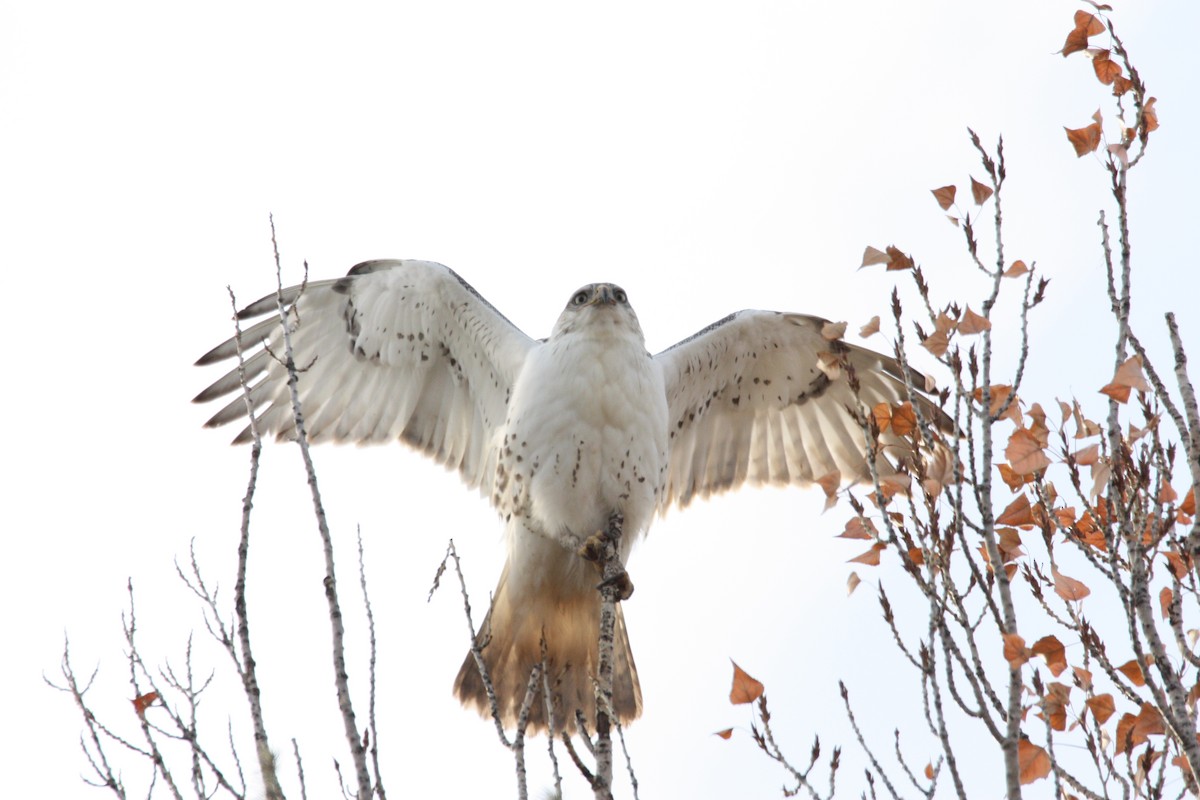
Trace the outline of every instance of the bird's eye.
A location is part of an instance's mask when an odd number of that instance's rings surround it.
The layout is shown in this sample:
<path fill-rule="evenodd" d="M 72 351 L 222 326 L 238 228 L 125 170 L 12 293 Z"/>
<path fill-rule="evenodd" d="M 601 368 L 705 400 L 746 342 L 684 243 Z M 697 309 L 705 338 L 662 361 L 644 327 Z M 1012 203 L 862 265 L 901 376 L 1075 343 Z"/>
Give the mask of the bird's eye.
<path fill-rule="evenodd" d="M 627 303 L 627 296 L 624 290 L 618 288 L 614 290 L 613 295 L 618 303 Z"/>
<path fill-rule="evenodd" d="M 581 306 L 587 303 L 590 296 L 588 292 L 582 290 L 572 297 L 572 304 L 576 306 Z"/>

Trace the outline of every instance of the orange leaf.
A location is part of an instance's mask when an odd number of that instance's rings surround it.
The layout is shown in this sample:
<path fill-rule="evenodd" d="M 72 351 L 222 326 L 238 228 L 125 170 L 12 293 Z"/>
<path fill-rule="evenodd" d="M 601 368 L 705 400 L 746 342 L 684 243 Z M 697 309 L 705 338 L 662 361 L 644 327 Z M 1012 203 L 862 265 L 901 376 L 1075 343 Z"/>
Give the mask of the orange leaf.
<path fill-rule="evenodd" d="M 947 185 L 931 191 L 943 212 L 948 210 L 955 200 L 956 188 L 954 185 Z"/>
<path fill-rule="evenodd" d="M 1185 496 L 1184 502 L 1178 507 L 1180 511 L 1190 516 L 1194 516 L 1196 512 L 1195 487 L 1189 489 L 1189 490 Z"/>
<path fill-rule="evenodd" d="M 1118 97 L 1122 96 L 1132 88 L 1132 81 L 1122 75 L 1118 75 L 1113 82 L 1113 94 Z"/>
<path fill-rule="evenodd" d="M 982 205 L 993 193 L 993 189 L 977 181 L 971 176 L 971 186 L 973 198 L 977 205 Z"/>
<path fill-rule="evenodd" d="M 1092 686 L 1092 673 L 1081 667 L 1073 667 L 1072 670 L 1075 676 L 1076 683 L 1086 692 L 1090 691 Z"/>
<path fill-rule="evenodd" d="M 1141 668 L 1136 659 L 1132 659 L 1116 669 L 1121 672 L 1136 686 L 1140 687 L 1145 685 L 1145 679 Z"/>
<path fill-rule="evenodd" d="M 1026 739 L 1021 739 L 1018 743 L 1019 783 L 1025 785 L 1046 777 L 1050 774 L 1052 767 L 1051 761 L 1046 750 Z"/>
<path fill-rule="evenodd" d="M 1146 100 L 1143 109 L 1143 123 L 1144 129 L 1147 134 L 1157 129 L 1159 125 L 1155 108 L 1156 98 L 1152 97 Z"/>
<path fill-rule="evenodd" d="M 1030 526 L 1034 524 L 1029 498 L 1025 494 L 1021 494 L 1011 503 L 1005 509 L 994 522 L 999 525 Z"/>
<path fill-rule="evenodd" d="M 1131 393 L 1131 387 L 1114 383 L 1110 383 L 1101 389 L 1100 392 L 1108 396 L 1119 403 L 1123 404 L 1127 403 Z"/>
<path fill-rule="evenodd" d="M 1109 85 L 1113 84 L 1117 77 L 1122 76 L 1122 70 L 1120 65 L 1110 60 L 1110 51 L 1106 50 L 1099 50 L 1094 52 L 1092 65 L 1095 73 L 1098 79 L 1102 84 Z"/>
<path fill-rule="evenodd" d="M 1070 694 L 1070 687 L 1058 682 L 1052 682 L 1047 685 L 1048 692 L 1042 697 L 1042 709 L 1046 719 L 1050 722 L 1052 729 L 1059 731 L 1065 731 L 1067 718 L 1066 712 Z"/>
<path fill-rule="evenodd" d="M 1046 659 L 1047 667 L 1056 678 L 1065 670 L 1067 664 L 1064 645 L 1053 635 L 1048 635 L 1038 640 L 1030 649 L 1033 655 L 1041 655 Z"/>
<path fill-rule="evenodd" d="M 898 436 L 907 436 L 917 428 L 917 418 L 911 402 L 906 402 L 902 404 L 891 407 L 891 426 L 894 434 Z"/>
<path fill-rule="evenodd" d="M 1173 590 L 1169 587 L 1164 587 L 1160 592 L 1159 598 L 1162 618 L 1166 620 L 1169 616 L 1169 609 L 1174 599 Z"/>
<path fill-rule="evenodd" d="M 1077 129 L 1064 128 L 1077 156 L 1081 157 L 1096 150 L 1100 144 L 1102 136 L 1101 123 L 1095 122 L 1083 128 Z"/>
<path fill-rule="evenodd" d="M 859 539 L 863 539 L 870 540 L 875 538 L 876 529 L 873 523 L 869 520 L 863 517 L 855 517 L 850 519 L 846 524 L 843 532 L 836 538 Z"/>
<path fill-rule="evenodd" d="M 1074 15 L 1074 21 L 1076 29 L 1082 30 L 1088 37 L 1097 35 L 1105 31 L 1105 26 L 1096 16 L 1090 13 L 1082 11 L 1076 11 Z"/>
<path fill-rule="evenodd" d="M 889 271 L 911 269 L 915 266 L 911 258 L 894 246 L 889 246 L 886 251 L 889 258 L 887 269 Z"/>
<path fill-rule="evenodd" d="M 1024 638 L 1017 634 L 1004 634 L 1003 637 L 1004 644 L 1003 649 L 1003 654 L 1012 669 L 1018 669 L 1027 662 L 1032 655 L 1031 651 L 1025 646 Z"/>
<path fill-rule="evenodd" d="M 1167 551 L 1165 555 L 1168 561 L 1170 570 L 1175 577 L 1180 580 L 1184 579 L 1189 571 L 1190 567 L 1189 559 L 1180 553 L 1173 551 Z"/>
<path fill-rule="evenodd" d="M 1002 479 L 1010 489 L 1015 492 L 1022 486 L 1035 480 L 1035 475 L 1022 475 L 1017 473 L 1006 464 L 1001 463 L 997 465 Z"/>
<path fill-rule="evenodd" d="M 1102 725 L 1111 717 L 1115 710 L 1113 698 L 1111 694 L 1106 693 L 1087 699 L 1085 702 L 1086 706 L 1091 710 L 1098 724 Z"/>
<path fill-rule="evenodd" d="M 880 562 L 880 553 L 887 545 L 883 543 L 876 543 L 869 550 L 858 556 L 848 560 L 848 563 L 860 563 L 870 566 L 878 566 Z"/>
<path fill-rule="evenodd" d="M 1068 56 L 1073 53 L 1086 50 L 1088 46 L 1088 38 L 1086 32 L 1076 27 L 1067 36 L 1061 52 L 1064 57 Z"/>
<path fill-rule="evenodd" d="M 927 764 L 924 770 L 924 775 L 928 780 L 932 780 L 934 776 L 934 770 L 931 763 L 927 763 Z"/>
<path fill-rule="evenodd" d="M 977 334 L 987 330 L 990 330 L 992 326 L 990 320 L 972 311 L 968 305 L 963 316 L 959 323 L 957 328 L 958 332 L 964 335 L 968 335 Z"/>
<path fill-rule="evenodd" d="M 1135 747 L 1147 741 L 1150 735 L 1160 735 L 1166 732 L 1161 715 L 1150 703 L 1144 703 L 1136 716 L 1129 713 L 1124 714 L 1117 725 L 1115 740 L 1118 753 L 1128 753 Z"/>
<path fill-rule="evenodd" d="M 159 696 L 157 692 L 152 691 L 141 695 L 131 701 L 134 707 L 135 712 L 139 717 L 143 717 L 146 710 Z"/>
<path fill-rule="evenodd" d="M 716 732 L 713 734 L 725 740 L 730 740 L 732 733 L 733 728 L 728 728 L 721 731 Z"/>
<path fill-rule="evenodd" d="M 1012 433 L 1005 451 L 1005 455 L 1014 471 L 1020 474 L 1030 474 L 1046 468 L 1051 464 L 1050 460 L 1043 451 L 1043 446 L 1029 429 L 1019 428 Z"/>
<path fill-rule="evenodd" d="M 1082 582 L 1064 575 L 1058 571 L 1057 567 L 1052 567 L 1052 576 L 1054 580 L 1055 591 L 1060 597 L 1069 602 L 1080 601 L 1090 594 L 1090 589 Z"/>
<path fill-rule="evenodd" d="M 1029 269 L 1023 260 L 1018 260 L 1013 262 L 1007 270 L 1003 274 L 1004 277 L 1017 277 L 1026 273 L 1029 272 Z"/>
<path fill-rule="evenodd" d="M 753 702 L 763 695 L 764 689 L 763 684 L 752 677 L 731 660 L 734 669 L 730 700 L 731 704 L 744 704 Z"/>

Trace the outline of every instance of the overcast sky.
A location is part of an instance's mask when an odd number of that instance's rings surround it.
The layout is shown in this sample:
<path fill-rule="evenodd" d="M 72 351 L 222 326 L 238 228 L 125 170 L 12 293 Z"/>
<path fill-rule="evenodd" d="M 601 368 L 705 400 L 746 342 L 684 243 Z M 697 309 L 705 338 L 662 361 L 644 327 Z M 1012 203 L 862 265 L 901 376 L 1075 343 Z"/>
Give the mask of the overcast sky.
<path fill-rule="evenodd" d="M 858 267 L 864 246 L 896 244 L 917 257 L 942 300 L 979 301 L 982 284 L 928 190 L 983 175 L 965 132 L 1006 139 L 1008 252 L 1052 278 L 1047 302 L 1034 317 L 1029 399 L 1076 396 L 1094 404 L 1112 369 L 1097 225 L 1107 175 L 1095 158 L 1076 159 L 1063 132 L 1112 107 L 1084 58 L 1058 56 L 1077 4 L 1052 0 L 819 3 L 777 0 L 604 4 L 439 2 L 373 4 L 48 2 L 0 5 L 0 262 L 6 269 L 4 445 L 7 640 L 0 664 L 0 758 L 5 796 L 86 797 L 77 711 L 41 680 L 56 673 L 65 632 L 80 673 L 101 667 L 91 699 L 113 725 L 134 729 L 121 629 L 127 577 L 137 589 L 143 653 L 152 664 L 178 663 L 190 632 L 205 639 L 198 606 L 173 573 L 193 539 L 208 578 L 229 590 L 248 458 L 188 400 L 217 375 L 190 364 L 230 332 L 227 284 L 246 302 L 274 288 L 267 214 L 274 213 L 288 279 L 337 276 L 367 257 L 419 257 L 449 264 L 530 336 L 544 336 L 577 286 L 611 280 L 626 288 L 654 352 L 740 307 L 788 309 L 863 325 L 908 278 Z M 820 491 L 747 490 L 661 519 L 628 565 L 638 591 L 625 608 L 646 709 L 627 737 L 643 797 L 775 797 L 785 776 L 752 748 L 748 710 L 727 705 L 731 656 L 768 686 L 781 743 L 802 764 L 814 734 L 855 754 L 838 706 L 836 680 L 845 679 L 880 751 L 900 726 L 918 767 L 934 753 L 903 690 L 917 685 L 879 622 L 874 586 L 904 584 L 896 561 L 859 571 L 866 583 L 847 599 L 844 583 L 862 543 L 835 540 L 848 511 L 821 513 Z M 361 526 L 380 646 L 380 733 L 385 783 L 398 796 L 512 796 L 512 763 L 489 725 L 459 707 L 449 690 L 468 643 L 456 593 L 424 598 L 449 536 L 459 544 L 479 616 L 503 563 L 499 525 L 485 503 L 426 460 L 395 446 L 368 450 L 328 447 L 314 453 L 337 546 L 356 661 L 365 653 L 354 588 L 354 528 Z M 310 797 L 333 797 L 331 757 L 348 764 L 332 694 L 319 544 L 294 447 L 266 451 L 253 526 L 250 603 L 269 729 L 287 764 L 292 736 L 305 755 Z M 1161 313 L 1178 311 L 1194 356 L 1200 353 L 1194 249 L 1200 96 L 1191 62 L 1200 10 L 1195 3 L 1117 2 L 1116 22 L 1154 96 L 1162 125 L 1132 186 L 1137 321 L 1161 354 Z M 208 734 L 221 741 L 226 717 L 243 726 L 246 706 L 224 677 L 207 698 Z M 530 755 L 533 787 L 549 785 L 541 738 Z M 220 654 L 204 645 L 196 669 L 228 675 Z M 975 767 L 980 784 L 999 784 L 999 756 Z M 134 786 L 146 768 L 119 755 Z M 729 743 L 710 735 L 731 725 L 741 728 Z"/>

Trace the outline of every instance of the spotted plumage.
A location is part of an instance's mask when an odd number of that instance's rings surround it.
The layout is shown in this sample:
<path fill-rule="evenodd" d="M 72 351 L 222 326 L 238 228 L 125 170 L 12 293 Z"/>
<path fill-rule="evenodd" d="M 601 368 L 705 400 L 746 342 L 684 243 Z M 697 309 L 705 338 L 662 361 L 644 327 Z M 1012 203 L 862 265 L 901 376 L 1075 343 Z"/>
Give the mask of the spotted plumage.
<path fill-rule="evenodd" d="M 847 409 L 908 398 L 895 360 L 823 336 L 821 318 L 767 311 L 742 311 L 728 316 L 655 356 L 646 352 L 641 328 L 623 289 L 609 283 L 590 284 L 573 293 L 548 338 L 535 341 L 521 332 L 448 267 L 422 261 L 371 261 L 354 267 L 346 277 L 284 290 L 296 364 L 308 366 L 299 376 L 299 393 L 311 442 L 404 442 L 452 469 L 489 500 L 505 524 L 509 554 L 479 639 L 505 722 L 514 723 L 544 632 L 555 699 L 555 728 L 572 730 L 577 709 L 594 720 L 593 677 L 596 671 L 599 609 L 596 568 L 577 553 L 615 510 L 625 515 L 622 562 L 658 513 L 743 484 L 807 484 L 836 471 L 848 481 L 869 477 L 862 431 Z M 247 378 L 260 429 L 285 440 L 296 435 L 286 372 L 275 357 L 282 337 L 273 294 L 242 310 L 241 319 L 268 316 L 242 333 Z M 641 694 L 622 616 L 617 615 L 614 708 L 624 722 L 640 714 Z M 454 685 L 462 702 L 487 712 L 487 697 L 474 660 L 469 654 Z M 200 403 L 232 393 L 240 386 L 235 368 L 197 396 Z M 245 401 L 238 395 L 210 419 L 210 427 L 245 418 Z M 891 458 L 880 457 L 876 469 L 890 475 L 908 447 L 893 437 Z M 233 357 L 238 348 L 231 339 L 200 358 L 201 365 Z M 830 364 L 851 366 L 861 386 L 856 399 L 842 370 Z M 546 727 L 545 710 L 536 702 L 530 722 L 534 730 Z M 235 441 L 249 440 L 248 426 Z"/>

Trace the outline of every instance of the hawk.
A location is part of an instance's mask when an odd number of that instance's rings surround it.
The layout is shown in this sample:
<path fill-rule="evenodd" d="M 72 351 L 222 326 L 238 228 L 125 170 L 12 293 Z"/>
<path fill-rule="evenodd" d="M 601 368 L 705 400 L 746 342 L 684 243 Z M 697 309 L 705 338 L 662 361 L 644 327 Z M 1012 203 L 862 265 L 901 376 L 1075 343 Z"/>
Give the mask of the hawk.
<path fill-rule="evenodd" d="M 557 731 L 573 730 L 576 709 L 594 719 L 600 606 L 596 567 L 579 555 L 580 546 L 617 512 L 624 516 L 621 563 L 658 513 L 745 484 L 808 484 L 832 474 L 851 481 L 869 480 L 868 447 L 853 408 L 913 400 L 933 420 L 945 417 L 927 398 L 910 396 L 897 361 L 823 335 L 824 319 L 798 314 L 747 309 L 730 315 L 656 355 L 647 352 L 637 317 L 624 290 L 610 283 L 589 284 L 572 294 L 547 339 L 534 340 L 517 328 L 453 271 L 437 263 L 411 260 L 375 260 L 356 265 L 347 276 L 283 290 L 295 362 L 303 367 L 297 386 L 310 442 L 405 443 L 447 467 L 489 500 L 505 525 L 508 556 L 478 638 L 504 723 L 514 725 L 544 635 Z M 297 433 L 283 353 L 275 293 L 245 307 L 238 318 L 268 317 L 241 333 L 246 375 L 259 430 L 286 441 Z M 641 693 L 620 605 L 615 625 L 614 712 L 623 723 L 640 715 Z M 460 701 L 488 715 L 491 708 L 474 658 L 469 652 L 453 686 Z M 886 478 L 912 457 L 912 443 L 885 432 L 886 455 L 877 456 L 875 469 Z M 199 394 L 195 402 L 206 402 L 240 390 L 236 367 Z M 239 394 L 208 421 L 210 428 L 246 418 L 246 401 Z M 231 338 L 198 359 L 203 366 L 235 357 L 238 343 Z M 544 704 L 533 703 L 530 731 L 548 727 Z M 860 385 L 857 398 L 842 367 L 851 368 Z M 252 439 L 248 425 L 234 442 Z"/>

